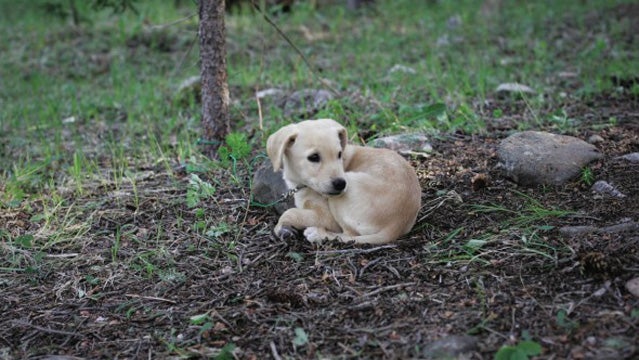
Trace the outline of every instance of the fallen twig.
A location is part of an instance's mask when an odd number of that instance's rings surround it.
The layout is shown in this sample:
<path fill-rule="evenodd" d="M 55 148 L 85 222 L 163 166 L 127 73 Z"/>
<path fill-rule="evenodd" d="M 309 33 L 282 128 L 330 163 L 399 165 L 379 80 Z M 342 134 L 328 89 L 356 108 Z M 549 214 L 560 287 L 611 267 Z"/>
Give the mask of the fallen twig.
<path fill-rule="evenodd" d="M 377 289 L 363 295 L 361 296 L 364 297 L 368 297 L 376 295 L 386 291 L 392 290 L 405 287 L 411 286 L 416 284 L 415 282 L 412 282 L 408 283 L 396 284 L 380 288 Z"/>
<path fill-rule="evenodd" d="M 139 298 L 143 299 L 152 300 L 166 302 L 173 304 L 177 304 L 176 303 L 175 301 L 163 298 L 149 296 L 145 296 L 134 294 L 126 294 L 124 295 L 128 297 Z"/>
<path fill-rule="evenodd" d="M 39 331 L 46 332 L 46 333 L 78 337 L 84 337 L 85 335 L 74 332 L 70 332 L 61 330 L 57 330 L 49 328 L 43 327 L 27 322 L 17 320 L 13 320 L 13 324 L 18 325 L 30 327 Z"/>

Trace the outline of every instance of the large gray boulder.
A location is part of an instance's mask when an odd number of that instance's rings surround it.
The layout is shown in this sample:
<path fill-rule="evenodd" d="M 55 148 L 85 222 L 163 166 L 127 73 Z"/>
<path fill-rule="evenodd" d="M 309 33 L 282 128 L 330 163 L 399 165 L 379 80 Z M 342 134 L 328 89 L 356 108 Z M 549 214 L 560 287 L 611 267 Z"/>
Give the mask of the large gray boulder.
<path fill-rule="evenodd" d="M 498 148 L 499 165 L 505 176 L 522 185 L 528 186 L 539 185 L 561 185 L 574 178 L 580 174 L 581 169 L 591 162 L 602 157 L 596 147 L 575 137 L 536 131 L 526 131 L 513 134 L 501 142 Z"/>

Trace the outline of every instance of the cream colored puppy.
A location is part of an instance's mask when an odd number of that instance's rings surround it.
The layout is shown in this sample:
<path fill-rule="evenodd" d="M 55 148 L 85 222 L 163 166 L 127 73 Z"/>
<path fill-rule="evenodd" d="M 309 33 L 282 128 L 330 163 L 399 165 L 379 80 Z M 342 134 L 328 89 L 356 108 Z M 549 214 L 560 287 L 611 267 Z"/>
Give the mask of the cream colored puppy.
<path fill-rule="evenodd" d="M 267 139 L 267 152 L 275 171 L 283 168 L 283 177 L 290 189 L 295 189 L 295 207 L 284 212 L 274 230 L 276 235 L 281 238 L 292 236 L 295 229 L 305 229 L 304 234 L 308 241 L 337 240 L 348 242 L 377 244 L 391 242 L 412 229 L 421 205 L 421 188 L 414 170 L 404 158 L 392 150 L 371 148 L 347 144 L 347 131 L 343 126 L 331 119 L 303 121 L 283 127 Z"/>

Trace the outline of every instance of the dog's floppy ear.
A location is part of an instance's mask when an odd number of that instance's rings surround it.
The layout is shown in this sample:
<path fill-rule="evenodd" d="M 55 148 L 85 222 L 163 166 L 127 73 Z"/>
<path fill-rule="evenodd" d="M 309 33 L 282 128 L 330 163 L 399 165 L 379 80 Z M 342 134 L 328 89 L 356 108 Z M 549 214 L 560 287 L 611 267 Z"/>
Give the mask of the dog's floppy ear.
<path fill-rule="evenodd" d="M 346 145 L 347 145 L 348 137 L 347 131 L 345 127 L 336 121 L 332 119 L 322 119 L 318 120 L 314 120 L 318 122 L 323 122 L 327 128 L 331 129 L 333 128 L 337 129 L 338 135 L 342 149 L 345 149 Z"/>
<path fill-rule="evenodd" d="M 290 124 L 280 129 L 267 138 L 267 152 L 268 156 L 271 161 L 274 171 L 278 171 L 282 166 L 285 150 L 294 143 L 298 133 L 294 124 Z"/>
<path fill-rule="evenodd" d="M 338 134 L 340 141 L 342 149 L 345 149 L 346 145 L 347 145 L 348 137 L 346 128 L 345 128 L 341 126 L 340 127 L 338 130 Z"/>

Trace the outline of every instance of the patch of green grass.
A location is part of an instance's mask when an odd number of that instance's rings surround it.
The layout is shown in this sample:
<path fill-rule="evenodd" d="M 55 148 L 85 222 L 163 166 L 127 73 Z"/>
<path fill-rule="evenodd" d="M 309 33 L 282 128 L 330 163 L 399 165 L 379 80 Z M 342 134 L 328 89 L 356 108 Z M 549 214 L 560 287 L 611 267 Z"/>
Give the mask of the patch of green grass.
<path fill-rule="evenodd" d="M 500 204 L 494 204 L 482 205 L 478 204 L 470 205 L 471 214 L 484 214 L 490 217 L 494 216 L 498 226 L 497 233 L 485 232 L 482 237 L 468 240 L 465 246 L 466 251 L 476 254 L 475 257 L 493 257 L 499 253 L 509 256 L 513 255 L 534 256 L 547 259 L 552 262 L 556 262 L 559 256 L 565 249 L 548 241 L 547 232 L 555 228 L 551 223 L 560 218 L 572 215 L 572 211 L 543 206 L 540 202 L 528 195 L 517 192 L 517 196 L 522 199 L 522 205 L 516 209 L 512 209 Z M 489 249 L 484 248 L 489 244 L 493 244 Z"/>
<path fill-rule="evenodd" d="M 577 30 L 589 25 L 578 19 L 590 9 L 614 6 L 606 1 L 591 1 L 587 8 L 573 4 L 542 2 L 505 6 L 491 19 L 484 18 L 476 1 L 441 3 L 398 1 L 392 4 L 380 3 L 378 12 L 357 15 L 346 12 L 342 6 L 323 6 L 318 10 L 300 4 L 292 14 L 273 19 L 313 65 L 322 69 L 321 76 L 332 81 L 340 89 L 359 92 L 372 107 L 343 97 L 333 101 L 318 115 L 335 117 L 347 122 L 354 139 L 362 125 L 377 132 L 394 132 L 414 129 L 474 133 L 486 131 L 479 103 L 491 95 L 498 83 L 518 81 L 543 91 L 546 78 L 571 67 L 566 61 L 567 51 L 575 51 L 573 44 L 560 42 L 551 35 L 562 33 L 561 23 L 567 21 Z M 196 102 L 183 110 L 168 100 L 181 79 L 198 73 L 196 31 L 196 6 L 177 8 L 165 2 L 151 1 L 138 6 L 139 14 L 128 13 L 114 17 L 109 11 L 93 12 L 83 9 L 92 20 L 78 28 L 70 27 L 66 21 L 47 15 L 38 4 L 2 5 L 6 20 L 0 30 L 5 57 L 0 60 L 7 85 L 1 94 L 3 130 L 11 135 L 9 148 L 22 148 L 31 161 L 41 159 L 65 162 L 78 174 L 77 160 L 92 162 L 95 155 L 70 153 L 65 149 L 97 146 L 88 133 L 98 125 L 103 129 L 100 138 L 123 148 L 114 154 L 114 160 L 124 153 L 147 159 L 156 158 L 159 149 L 165 157 L 176 153 L 192 153 L 198 129 Z M 229 81 L 232 89 L 234 121 L 238 126 L 254 123 L 257 116 L 253 90 L 272 87 L 290 90 L 308 87 L 323 87 L 313 73 L 271 26 L 254 13 L 246 12 L 227 17 L 229 40 Z M 622 43 L 604 41 L 606 32 L 623 34 L 628 24 L 614 24 L 608 29 L 596 29 L 601 36 L 579 39 L 580 63 L 589 80 L 584 86 L 602 85 L 590 91 L 600 91 L 611 73 L 621 76 L 628 75 L 628 64 L 634 59 Z M 287 120 L 278 109 L 266 108 L 264 115 L 266 128 Z M 547 100 L 530 98 L 529 107 L 534 115 L 547 106 Z M 390 71 L 395 64 L 411 68 L 414 74 Z M 552 121 L 563 127 L 567 116 L 553 115 Z M 500 47 L 490 43 L 496 33 L 505 41 Z M 173 52 L 158 52 L 166 46 L 177 47 Z M 19 144 L 26 138 L 32 139 L 29 145 Z M 150 29 L 145 23 L 163 25 Z M 2 158 L 0 165 L 7 165 L 9 158 Z M 501 17 L 522 21 L 498 21 Z M 611 53 L 622 54 L 607 61 Z M 146 137 L 152 141 L 132 141 Z"/>
<path fill-rule="evenodd" d="M 574 212 L 555 208 L 548 208 L 532 197 L 526 194 L 519 192 L 514 192 L 522 201 L 522 205 L 517 209 L 510 209 L 500 204 L 493 204 L 485 205 L 477 204 L 471 205 L 472 212 L 480 214 L 483 213 L 498 213 L 503 215 L 507 218 L 502 222 L 503 227 L 508 228 L 512 227 L 521 228 L 530 228 L 534 226 L 542 230 L 548 230 L 546 221 L 574 214 Z"/>

